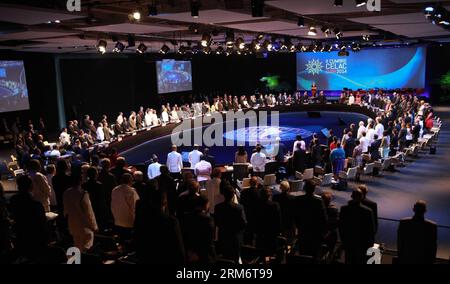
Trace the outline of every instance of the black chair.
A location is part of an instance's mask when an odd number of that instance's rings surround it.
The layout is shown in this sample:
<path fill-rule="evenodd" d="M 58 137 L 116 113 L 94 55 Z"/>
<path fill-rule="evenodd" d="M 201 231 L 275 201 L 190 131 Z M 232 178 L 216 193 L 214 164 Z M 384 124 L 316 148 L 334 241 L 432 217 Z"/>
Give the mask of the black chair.
<path fill-rule="evenodd" d="M 276 161 L 269 161 L 271 162 L 267 162 L 265 166 L 265 174 L 274 174 L 278 172 L 279 167 L 279 163 Z"/>
<path fill-rule="evenodd" d="M 241 180 L 241 181 L 249 176 L 249 171 L 248 164 L 244 163 L 234 163 L 233 166 L 233 179 L 236 180 Z"/>

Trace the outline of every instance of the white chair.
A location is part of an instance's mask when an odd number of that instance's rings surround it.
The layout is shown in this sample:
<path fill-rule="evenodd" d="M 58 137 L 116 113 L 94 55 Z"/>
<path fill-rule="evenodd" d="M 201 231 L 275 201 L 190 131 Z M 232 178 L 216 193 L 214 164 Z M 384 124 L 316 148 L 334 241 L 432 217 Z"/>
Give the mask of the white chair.
<path fill-rule="evenodd" d="M 242 181 L 242 182 L 238 180 L 237 183 L 238 181 L 238 185 L 241 190 L 246 189 L 244 188 L 249 188 L 250 186 L 250 182 L 251 178 L 244 178 Z"/>
<path fill-rule="evenodd" d="M 306 168 L 303 174 L 303 180 L 308 180 L 313 178 L 314 176 L 314 168 L 308 168 L 307 170 Z"/>
<path fill-rule="evenodd" d="M 274 174 L 269 174 L 264 176 L 264 186 L 271 186 L 276 185 L 276 175 Z"/>
<path fill-rule="evenodd" d="M 389 168 L 391 164 L 392 158 L 387 158 L 383 161 L 381 170 L 383 170 L 383 171 L 388 169 Z"/>
<path fill-rule="evenodd" d="M 314 169 L 314 174 L 319 175 L 325 175 L 325 169 L 319 166 L 315 166 Z"/>
<path fill-rule="evenodd" d="M 363 174 L 366 175 L 373 175 L 373 172 L 375 165 L 374 163 L 370 163 L 368 164 L 364 167 Z"/>
<path fill-rule="evenodd" d="M 290 190 L 291 192 L 295 192 L 302 191 L 304 186 L 304 181 L 300 180 L 290 180 L 289 182 L 290 186 Z"/>
<path fill-rule="evenodd" d="M 324 175 L 320 185 L 323 186 L 327 186 L 331 184 L 332 184 L 333 180 L 333 174 L 331 173 L 329 173 Z"/>
<path fill-rule="evenodd" d="M 358 171 L 358 167 L 348 168 L 347 172 L 343 171 L 342 170 L 339 174 L 339 178 L 347 180 L 350 180 L 355 179 Z"/>

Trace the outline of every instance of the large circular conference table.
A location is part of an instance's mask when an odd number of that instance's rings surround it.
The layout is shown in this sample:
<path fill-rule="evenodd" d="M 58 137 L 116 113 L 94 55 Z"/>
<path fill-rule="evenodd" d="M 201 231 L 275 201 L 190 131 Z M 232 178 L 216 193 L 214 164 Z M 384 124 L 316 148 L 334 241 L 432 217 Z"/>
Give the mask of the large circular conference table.
<path fill-rule="evenodd" d="M 245 112 L 249 110 L 253 110 L 258 113 L 261 111 L 266 111 L 270 112 L 277 111 L 280 113 L 295 112 L 308 112 L 312 115 L 322 112 L 331 112 L 354 113 L 361 114 L 372 118 L 376 118 L 376 110 L 371 106 L 349 105 L 336 103 L 318 104 L 315 103 L 311 104 L 298 104 L 269 107 L 262 107 L 255 109 L 244 109 L 241 111 Z M 109 144 L 109 148 L 115 148 L 120 153 L 142 144 L 161 137 L 174 134 L 173 131 L 180 123 L 171 123 L 164 126 L 157 126 L 150 129 L 143 129 L 131 132 L 121 136 L 120 138 Z M 198 125 L 196 120 L 202 120 L 201 116 L 189 120 L 193 129 L 194 125 Z M 222 113 L 224 124 L 226 121 L 226 113 Z M 203 122 L 202 126 L 208 126 L 208 124 Z M 171 146 L 168 144 L 167 149 Z"/>

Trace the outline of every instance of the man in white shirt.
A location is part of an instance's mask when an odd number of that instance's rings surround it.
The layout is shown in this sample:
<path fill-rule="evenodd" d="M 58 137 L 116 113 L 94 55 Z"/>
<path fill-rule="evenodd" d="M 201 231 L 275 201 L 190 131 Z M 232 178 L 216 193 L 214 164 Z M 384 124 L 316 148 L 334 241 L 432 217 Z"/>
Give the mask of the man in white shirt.
<path fill-rule="evenodd" d="M 49 157 L 60 157 L 61 155 L 60 151 L 59 150 L 57 145 L 53 145 L 53 148 L 52 149 L 48 154 Z"/>
<path fill-rule="evenodd" d="M 123 121 L 124 121 L 123 117 L 123 113 L 121 112 L 120 112 L 116 120 L 116 122 L 117 124 L 122 125 Z"/>
<path fill-rule="evenodd" d="M 122 241 L 131 239 L 132 229 L 134 225 L 135 215 L 135 209 L 136 201 L 140 199 L 135 189 L 132 187 L 133 179 L 132 175 L 128 173 L 124 173 L 121 178 L 121 184 L 114 188 L 111 194 L 111 209 L 114 219 L 114 224 L 118 233 L 119 237 Z"/>
<path fill-rule="evenodd" d="M 152 119 L 151 117 L 152 122 L 152 126 L 158 126 L 160 124 L 159 121 L 158 117 L 156 113 L 156 110 L 152 110 L 152 117 L 151 115 Z"/>
<path fill-rule="evenodd" d="M 183 167 L 183 162 L 181 154 L 177 152 L 177 147 L 176 145 L 172 145 L 172 150 L 168 155 L 166 164 L 169 170 L 169 171 L 173 176 L 178 177 Z"/>
<path fill-rule="evenodd" d="M 367 153 L 368 152 L 369 142 L 368 138 L 366 136 L 366 132 L 363 132 L 362 135 L 363 136 L 359 139 L 362 150 L 363 153 Z"/>
<path fill-rule="evenodd" d="M 70 136 L 67 132 L 67 128 L 63 128 L 63 130 L 60 135 L 59 139 L 61 144 L 64 145 L 70 145 Z"/>
<path fill-rule="evenodd" d="M 146 112 L 145 117 L 144 115 L 145 126 L 148 127 L 152 126 L 152 112 L 149 108 Z"/>
<path fill-rule="evenodd" d="M 376 120 L 377 123 L 375 127 L 375 132 L 378 136 L 378 137 L 380 140 L 383 136 L 384 130 L 384 126 L 381 122 L 381 118 L 379 117 L 377 117 Z"/>
<path fill-rule="evenodd" d="M 37 160 L 31 160 L 29 166 L 30 170 L 29 175 L 32 181 L 32 195 L 34 200 L 40 202 L 43 206 L 45 212 L 50 212 L 50 201 L 51 189 L 47 181 L 47 178 L 40 172 L 41 168 L 41 163 Z"/>
<path fill-rule="evenodd" d="M 197 180 L 202 188 L 205 188 L 206 182 L 211 179 L 212 167 L 211 163 L 205 160 L 205 156 L 202 155 L 199 162 L 195 165 L 195 173 L 197 177 Z"/>
<path fill-rule="evenodd" d="M 357 133 L 357 139 L 360 139 L 362 137 L 362 133 L 365 132 L 366 132 L 366 127 L 365 129 L 364 122 L 362 121 L 359 122 L 359 127 Z"/>
<path fill-rule="evenodd" d="M 349 97 L 348 104 L 349 105 L 353 105 L 355 101 L 355 98 L 352 93 L 351 93 Z"/>
<path fill-rule="evenodd" d="M 103 129 L 103 124 L 100 122 L 98 125 L 96 132 L 97 140 L 97 141 L 101 142 L 105 140 L 105 137 Z"/>
<path fill-rule="evenodd" d="M 193 149 L 189 154 L 189 159 L 190 165 L 192 169 L 195 169 L 195 165 L 200 161 L 200 157 L 204 154 L 202 152 L 198 150 L 200 145 L 194 144 Z"/>
<path fill-rule="evenodd" d="M 298 135 L 297 135 L 295 143 L 294 141 L 293 149 L 292 153 L 299 149 L 298 146 L 299 143 L 300 145 L 300 149 L 305 150 L 306 152 L 306 147 L 305 143 L 302 138 L 302 136 Z"/>
<path fill-rule="evenodd" d="M 371 146 L 375 139 L 374 140 L 375 133 L 376 135 L 375 129 L 374 129 L 372 124 L 370 125 L 369 125 L 367 129 L 366 136 L 367 139 L 369 144 L 367 145 L 370 146 Z"/>
<path fill-rule="evenodd" d="M 265 170 L 265 165 L 267 160 L 265 154 L 261 152 L 261 146 L 257 146 L 256 148 L 256 152 L 252 154 L 250 161 L 254 170 L 252 171 L 258 175 L 260 175 L 264 174 Z"/>
<path fill-rule="evenodd" d="M 160 169 L 161 165 L 158 161 L 158 157 L 155 155 L 153 155 L 152 158 L 152 162 L 148 167 L 147 173 L 149 181 L 150 180 L 152 180 L 157 177 L 161 175 Z"/>

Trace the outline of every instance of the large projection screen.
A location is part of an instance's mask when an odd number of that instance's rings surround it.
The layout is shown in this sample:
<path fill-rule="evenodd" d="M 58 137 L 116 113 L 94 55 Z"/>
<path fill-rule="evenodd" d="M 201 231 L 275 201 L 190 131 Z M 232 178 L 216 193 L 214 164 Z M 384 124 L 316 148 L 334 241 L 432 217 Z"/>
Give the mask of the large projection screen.
<path fill-rule="evenodd" d="M 25 72 L 24 65 L 23 61 L 0 61 L 0 113 L 7 112 L 23 110 L 29 109 L 28 93 Z"/>
<path fill-rule="evenodd" d="M 192 91 L 192 82 L 191 61 L 162 60 L 164 61 L 157 61 L 156 64 L 157 71 L 158 91 L 159 94 L 179 92 L 188 91 Z"/>
<path fill-rule="evenodd" d="M 338 52 L 311 53 L 297 53 L 297 88 L 300 90 L 306 90 L 310 89 L 313 82 L 316 84 L 318 89 L 334 91 L 346 88 L 355 90 L 360 89 L 381 88 L 385 89 L 408 88 L 425 88 L 426 54 L 426 47 L 421 47 L 399 48 L 371 49 L 362 50 L 359 52 L 349 52 L 349 56 L 338 56 Z"/>

